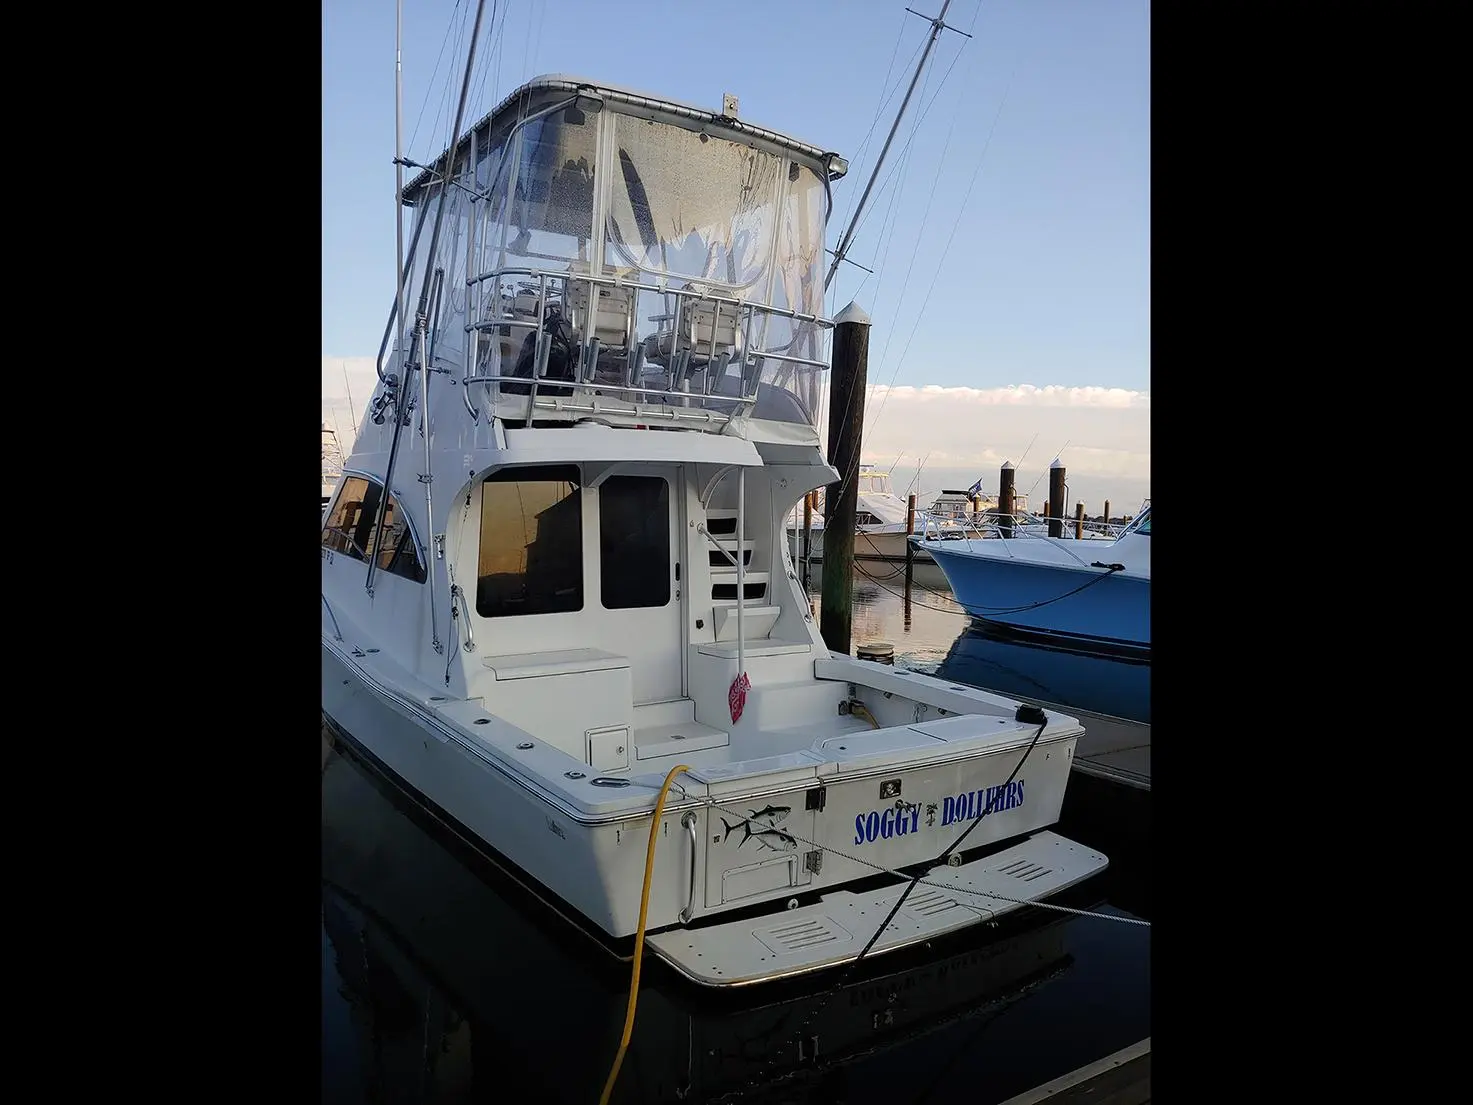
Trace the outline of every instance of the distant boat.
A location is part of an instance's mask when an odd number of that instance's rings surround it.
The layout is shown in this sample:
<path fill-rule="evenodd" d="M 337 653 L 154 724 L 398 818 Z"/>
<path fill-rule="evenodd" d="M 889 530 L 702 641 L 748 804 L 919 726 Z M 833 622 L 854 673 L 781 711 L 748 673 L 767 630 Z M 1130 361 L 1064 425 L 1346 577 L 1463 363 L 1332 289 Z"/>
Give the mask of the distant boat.
<path fill-rule="evenodd" d="M 1148 504 L 1115 539 L 1082 542 L 1037 535 L 1037 525 L 1020 529 L 1012 539 L 947 541 L 916 538 L 918 548 L 929 552 L 945 574 L 957 602 L 978 620 L 994 627 L 1099 651 L 1150 656 L 1150 508 Z"/>
<path fill-rule="evenodd" d="M 908 501 L 894 492 L 889 472 L 876 471 L 873 465 L 862 463 L 856 481 L 856 530 L 853 551 L 854 560 L 902 562 L 906 559 Z M 952 540 L 974 535 L 959 506 L 954 517 L 951 508 L 959 502 L 952 497 L 960 496 L 960 504 L 971 503 L 965 492 L 943 491 L 928 513 L 933 518 L 932 531 L 944 539 Z M 809 538 L 809 560 L 815 564 L 823 561 L 824 505 L 821 490 L 819 509 L 813 512 Z M 791 555 L 796 562 L 802 558 L 803 523 L 801 506 L 789 520 L 788 531 Z M 929 555 L 921 552 L 916 559 L 929 563 Z M 913 527 L 920 532 L 919 510 Z M 996 500 L 984 498 L 983 502 L 995 506 Z"/>
<path fill-rule="evenodd" d="M 344 458 L 335 432 L 324 421 L 322 425 L 322 510 L 325 512 L 342 476 Z"/>

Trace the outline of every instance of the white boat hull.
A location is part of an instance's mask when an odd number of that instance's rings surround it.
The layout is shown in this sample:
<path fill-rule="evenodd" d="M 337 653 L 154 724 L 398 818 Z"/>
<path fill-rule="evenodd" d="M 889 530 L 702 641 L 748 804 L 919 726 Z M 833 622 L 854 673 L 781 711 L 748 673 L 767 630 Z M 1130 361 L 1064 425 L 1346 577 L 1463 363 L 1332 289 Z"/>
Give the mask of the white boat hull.
<path fill-rule="evenodd" d="M 610 937 L 628 936 L 636 932 L 649 817 L 630 822 L 583 826 L 549 804 L 509 773 L 501 771 L 465 744 L 447 738 L 367 682 L 324 645 L 323 656 L 323 710 L 335 724 L 405 782 L 523 873 L 535 873 L 536 881 Z M 688 863 L 671 846 L 657 853 L 649 916 L 674 920 L 684 904 L 683 880 Z M 666 837 L 679 841 L 682 833 L 678 814 L 663 817 Z"/>
<path fill-rule="evenodd" d="M 871 934 L 855 930 L 870 898 L 842 890 L 847 883 L 938 857 L 991 801 L 995 807 L 966 837 L 968 851 L 1005 841 L 1023 841 L 1015 858 L 1036 863 L 1057 838 L 1040 831 L 1058 820 L 1080 729 L 1070 724 L 1039 740 L 1008 788 L 1003 788 L 1027 749 L 1012 719 L 996 718 L 997 730 L 1012 737 L 939 761 L 936 752 L 958 725 L 975 730 L 977 717 L 963 716 L 813 741 L 817 754 L 839 756 L 820 779 L 804 770 L 773 770 L 768 781 L 736 773 L 741 764 L 690 771 L 685 787 L 706 793 L 700 802 L 673 792 L 662 816 L 650 884 L 648 932 L 682 934 L 650 945 L 681 972 L 704 985 L 739 985 L 833 966 L 856 958 Z M 323 711 L 338 729 L 499 857 L 611 942 L 637 932 L 650 820 L 648 812 L 586 824 L 537 791 L 535 782 L 497 765 L 493 756 L 433 717 L 431 708 L 380 684 L 344 646 L 323 639 Z M 812 921 L 855 938 L 842 948 L 831 938 L 784 946 L 780 961 L 750 955 L 754 929 L 791 922 L 782 906 L 799 898 L 811 900 Z M 946 908 L 916 930 L 910 913 L 870 951 L 872 955 L 987 919 L 1012 905 L 984 900 Z M 1017 897 L 1039 899 L 1105 867 L 1105 857 L 1063 842 L 1078 853 L 1061 880 L 1019 883 Z M 903 687 L 906 674 L 837 657 L 817 662 L 841 678 L 857 666 Z M 691 945 L 698 930 L 736 957 L 703 965 Z M 765 831 L 758 812 L 784 806 L 783 841 Z M 720 922 L 722 914 L 769 904 L 765 921 Z M 986 873 L 974 864 L 950 872 L 962 880 Z M 477 704 L 460 702 L 440 708 L 478 710 Z M 693 927 L 684 927 L 681 914 L 688 908 Z"/>
<path fill-rule="evenodd" d="M 825 330 L 867 322 L 857 306 L 822 319 L 822 281 L 802 280 L 777 303 L 720 281 L 685 281 L 663 241 L 615 265 L 601 230 L 574 264 L 552 259 L 571 217 L 618 229 L 626 245 L 646 236 L 624 214 L 648 206 L 730 244 L 753 219 L 781 221 L 794 201 L 815 214 L 843 159 L 770 131 L 756 147 L 745 123 L 605 84 L 555 75 L 530 81 L 448 148 L 443 171 L 422 170 L 401 192 L 420 229 L 440 219 L 401 299 L 435 305 L 427 326 L 391 316 L 379 381 L 321 528 L 323 715 L 381 769 L 586 929 L 627 948 L 636 932 L 747 931 L 751 919 L 931 864 L 967 830 L 963 862 L 1024 841 L 1058 821 L 1080 724 L 973 688 L 830 653 L 784 545 L 783 528 L 804 496 L 840 478 L 819 449 L 820 373 L 829 367 Z M 904 560 L 908 510 L 881 473 L 860 469 L 855 514 L 861 559 Z M 761 264 L 771 273 L 805 271 L 822 252 L 822 218 L 798 219 Z M 498 212 L 524 195 L 557 196 L 518 217 L 518 243 L 500 251 L 466 251 L 462 232 L 496 234 Z M 476 163 L 498 144 L 515 178 L 497 178 L 477 207 Z M 533 156 L 533 142 L 561 150 L 585 168 L 580 186 L 564 188 L 563 159 Z M 782 974 L 832 964 L 827 948 L 783 959 Z"/>
<path fill-rule="evenodd" d="M 854 559 L 859 561 L 896 562 L 903 563 L 906 558 L 906 534 L 903 529 L 894 531 L 866 532 L 856 532 L 853 548 Z M 809 532 L 810 561 L 817 564 L 823 561 L 823 529 L 817 528 Z M 804 531 L 800 528 L 788 530 L 790 554 L 795 563 L 801 563 Z M 935 563 L 930 554 L 923 549 L 917 548 L 914 559 L 915 563 Z"/>

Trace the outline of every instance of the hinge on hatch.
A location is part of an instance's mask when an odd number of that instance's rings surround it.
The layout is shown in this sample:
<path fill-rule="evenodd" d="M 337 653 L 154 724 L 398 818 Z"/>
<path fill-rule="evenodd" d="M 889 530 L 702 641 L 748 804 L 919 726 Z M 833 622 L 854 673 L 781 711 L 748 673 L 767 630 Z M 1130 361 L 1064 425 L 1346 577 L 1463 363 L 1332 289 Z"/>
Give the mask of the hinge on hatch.
<path fill-rule="evenodd" d="M 826 794 L 826 787 L 821 786 L 807 791 L 805 799 L 805 811 L 817 810 L 821 811 L 825 808 Z"/>
<path fill-rule="evenodd" d="M 810 851 L 805 854 L 804 863 L 806 870 L 812 873 L 817 874 L 821 872 L 823 851 L 819 849 Z"/>

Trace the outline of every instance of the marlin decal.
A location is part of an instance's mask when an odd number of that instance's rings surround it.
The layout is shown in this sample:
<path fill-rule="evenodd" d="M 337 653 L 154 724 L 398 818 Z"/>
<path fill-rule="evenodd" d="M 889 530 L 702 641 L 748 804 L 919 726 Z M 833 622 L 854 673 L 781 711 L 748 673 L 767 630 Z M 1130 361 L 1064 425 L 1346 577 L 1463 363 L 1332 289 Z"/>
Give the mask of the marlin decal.
<path fill-rule="evenodd" d="M 752 838 L 757 838 L 759 843 L 769 848 L 778 848 L 769 841 L 776 839 L 782 841 L 782 848 L 796 848 L 796 842 L 790 835 L 776 828 L 791 812 L 791 807 L 769 805 L 760 810 L 752 810 L 749 817 L 734 824 L 721 818 L 725 831 L 721 839 L 723 843 L 739 827 L 743 829 L 738 848 Z M 758 824 L 757 832 L 753 830 L 754 822 Z"/>

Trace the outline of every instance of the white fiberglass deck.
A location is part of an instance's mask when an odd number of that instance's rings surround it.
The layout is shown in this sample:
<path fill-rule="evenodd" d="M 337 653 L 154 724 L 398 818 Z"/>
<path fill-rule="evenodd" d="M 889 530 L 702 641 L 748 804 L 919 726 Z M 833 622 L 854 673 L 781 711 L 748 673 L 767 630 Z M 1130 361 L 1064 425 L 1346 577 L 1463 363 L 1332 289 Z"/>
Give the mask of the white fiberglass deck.
<path fill-rule="evenodd" d="M 826 894 L 820 902 L 774 914 L 695 929 L 673 929 L 647 937 L 650 948 L 682 975 L 706 986 L 738 986 L 806 973 L 849 962 L 858 956 L 906 888 L 901 883 L 859 893 L 841 890 Z M 921 883 L 912 892 L 868 955 L 873 956 L 947 934 L 1020 908 L 1012 899 L 1034 902 L 1065 889 L 1106 868 L 1106 856 L 1045 830 L 1020 844 L 956 868 L 943 864 L 930 869 L 923 879 L 957 888 L 954 892 Z M 995 899 L 963 891 L 993 892 L 1005 897 Z"/>

